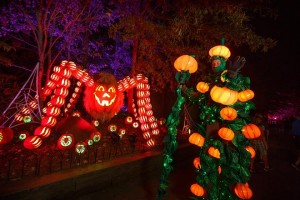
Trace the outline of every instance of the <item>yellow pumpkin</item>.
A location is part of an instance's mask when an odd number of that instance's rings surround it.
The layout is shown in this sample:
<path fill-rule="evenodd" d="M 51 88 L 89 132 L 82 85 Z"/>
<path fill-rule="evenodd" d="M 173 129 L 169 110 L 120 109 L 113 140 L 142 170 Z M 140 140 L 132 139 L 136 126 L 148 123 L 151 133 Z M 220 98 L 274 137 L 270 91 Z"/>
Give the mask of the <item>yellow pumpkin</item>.
<path fill-rule="evenodd" d="M 189 136 L 189 142 L 192 144 L 194 144 L 200 147 L 202 147 L 204 144 L 205 138 L 200 134 L 196 132 L 192 134 Z"/>
<path fill-rule="evenodd" d="M 246 146 L 245 148 L 250 154 L 252 159 L 253 158 L 254 158 L 256 154 L 255 150 L 250 146 Z"/>
<path fill-rule="evenodd" d="M 209 89 L 209 85 L 207 83 L 203 82 L 198 82 L 198 84 L 196 86 L 197 91 L 202 92 L 200 93 L 204 93 L 208 91 Z"/>
<path fill-rule="evenodd" d="M 221 138 L 225 140 L 230 141 L 234 138 L 234 133 L 231 129 L 224 127 L 223 127 L 219 129 L 218 134 Z"/>
<path fill-rule="evenodd" d="M 259 127 L 254 124 L 250 123 L 251 124 L 248 124 L 242 127 L 242 134 L 248 139 L 253 139 L 257 138 L 261 135 L 261 131 L 260 131 Z"/>
<path fill-rule="evenodd" d="M 222 108 L 220 112 L 220 116 L 225 120 L 232 120 L 236 119 L 237 115 L 237 111 L 233 108 L 229 107 L 225 107 L 223 108 Z"/>
<path fill-rule="evenodd" d="M 254 98 L 254 92 L 252 90 L 248 89 L 246 90 L 240 91 L 238 94 L 238 100 L 242 102 L 245 102 Z"/>
<path fill-rule="evenodd" d="M 175 60 L 174 65 L 175 69 L 180 72 L 181 71 L 189 71 L 189 73 L 193 73 L 197 71 L 198 65 L 198 64 L 195 58 L 189 55 L 182 55 Z"/>
<path fill-rule="evenodd" d="M 220 103 L 224 105 L 231 105 L 235 103 L 238 99 L 238 92 L 230 89 L 226 87 L 221 87 L 215 86 L 211 89 L 210 93 L 210 97 L 211 95 L 212 100 L 218 103 Z"/>
<path fill-rule="evenodd" d="M 195 183 L 191 185 L 190 190 L 194 195 L 199 197 L 204 195 L 205 191 L 204 188 L 197 183 Z"/>
<path fill-rule="evenodd" d="M 211 57 L 216 56 L 224 57 L 226 60 L 230 57 L 231 53 L 229 49 L 225 46 L 223 45 L 220 45 L 212 47 L 209 51 L 209 54 Z"/>
<path fill-rule="evenodd" d="M 248 184 L 249 183 L 242 184 L 244 183 L 237 183 L 234 189 L 235 194 L 241 199 L 251 199 L 253 195 L 253 193 Z"/>
<path fill-rule="evenodd" d="M 209 146 L 208 153 L 210 156 L 211 156 L 219 159 L 220 157 L 220 151 L 212 146 L 210 148 Z"/>

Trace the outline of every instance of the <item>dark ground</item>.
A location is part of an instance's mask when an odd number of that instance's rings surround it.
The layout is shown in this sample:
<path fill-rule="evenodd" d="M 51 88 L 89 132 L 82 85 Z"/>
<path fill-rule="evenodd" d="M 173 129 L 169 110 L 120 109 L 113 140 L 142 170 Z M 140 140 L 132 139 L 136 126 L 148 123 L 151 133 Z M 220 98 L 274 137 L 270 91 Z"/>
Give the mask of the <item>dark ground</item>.
<path fill-rule="evenodd" d="M 269 158 L 272 171 L 264 172 L 262 164 L 256 161 L 256 172 L 252 174 L 249 182 L 250 186 L 253 191 L 253 200 L 300 200 L 300 172 L 295 169 L 290 165 L 296 154 L 294 145 L 291 136 L 287 133 L 280 133 L 275 129 L 270 131 L 269 142 Z M 160 172 L 154 172 L 152 175 L 146 174 L 145 173 L 143 181 L 134 181 L 134 180 L 122 185 L 111 186 L 107 191 L 99 193 L 100 192 L 90 193 L 89 195 L 78 197 L 77 200 L 90 199 L 123 200 L 155 200 L 159 186 Z M 169 183 L 168 194 L 165 199 L 168 200 L 188 200 L 192 195 L 189 189 L 190 185 L 195 182 L 194 167 L 192 163 L 193 158 L 197 155 L 197 148 L 193 146 L 190 146 L 186 148 L 177 150 L 174 156 L 174 169 L 169 178 Z"/>
<path fill-rule="evenodd" d="M 5 199 L 22 200 L 26 199 L 41 200 L 70 200 L 155 200 L 160 182 L 161 156 L 158 154 L 152 156 L 158 156 L 155 162 L 147 162 L 142 156 L 142 168 L 133 174 L 129 173 L 124 175 L 122 171 L 127 171 L 121 166 L 122 161 L 117 159 L 113 162 L 116 163 L 106 167 L 113 169 L 118 162 L 120 167 L 119 171 L 114 171 L 115 174 L 108 173 L 103 175 L 117 177 L 121 172 L 124 181 L 108 182 L 103 185 L 97 185 L 90 183 L 91 179 L 85 179 L 87 184 L 92 185 L 93 188 L 89 188 L 79 192 L 67 195 L 61 194 L 55 194 L 55 198 L 49 196 L 47 191 L 42 190 L 42 195 L 38 197 L 38 189 L 29 189 L 30 194 L 26 193 L 16 198 L 2 198 L 0 193 L 0 200 Z M 251 174 L 249 184 L 254 193 L 252 200 L 300 200 L 300 172 L 293 168 L 290 164 L 295 159 L 296 151 L 291 136 L 286 132 L 279 133 L 278 129 L 274 129 L 270 131 L 269 142 L 269 156 L 270 164 L 273 169 L 267 172 L 263 171 L 263 165 L 256 161 L 256 173 Z M 195 169 L 192 163 L 199 150 L 197 146 L 189 144 L 181 146 L 175 153 L 173 165 L 174 169 L 171 173 L 169 179 L 168 192 L 165 200 L 187 200 L 193 196 L 189 189 L 191 184 L 195 182 L 196 178 Z M 61 183 L 62 191 L 67 190 L 70 185 Z M 151 165 L 154 166 L 152 171 L 142 170 Z M 80 168 L 79 171 L 74 170 L 74 174 L 71 179 L 75 177 L 79 174 Z M 140 168 L 134 165 L 122 165 L 131 168 L 133 167 Z M 77 185 L 78 189 L 83 186 Z M 15 184 L 10 187 L 17 187 Z M 1 190 L 6 188 L 0 188 Z"/>

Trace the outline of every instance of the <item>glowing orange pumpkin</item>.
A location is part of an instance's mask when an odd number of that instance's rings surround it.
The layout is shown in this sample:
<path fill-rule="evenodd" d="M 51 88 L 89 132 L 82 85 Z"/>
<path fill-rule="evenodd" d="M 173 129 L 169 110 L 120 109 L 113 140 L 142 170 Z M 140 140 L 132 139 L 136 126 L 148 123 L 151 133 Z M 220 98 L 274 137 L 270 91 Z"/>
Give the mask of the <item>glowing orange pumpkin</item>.
<path fill-rule="evenodd" d="M 230 51 L 226 46 L 222 45 L 220 45 L 212 47 L 209 51 L 209 54 L 211 57 L 216 56 L 224 57 L 227 60 L 230 56 L 231 55 Z"/>
<path fill-rule="evenodd" d="M 242 184 L 244 183 L 237 183 L 234 189 L 235 194 L 240 198 L 243 199 L 251 199 L 253 195 L 253 193 L 248 184 L 249 183 Z"/>
<path fill-rule="evenodd" d="M 199 197 L 204 195 L 205 191 L 204 188 L 197 183 L 195 183 L 191 185 L 190 190 L 194 195 Z"/>
<path fill-rule="evenodd" d="M 230 141 L 234 138 L 234 133 L 231 129 L 224 127 L 223 127 L 218 130 L 218 134 L 221 138 L 225 140 Z"/>
<path fill-rule="evenodd" d="M 210 93 L 210 97 L 211 95 L 212 100 L 218 103 L 225 105 L 230 105 L 235 104 L 238 98 L 238 92 L 227 88 L 228 87 L 221 87 L 215 86 L 211 89 Z"/>
<path fill-rule="evenodd" d="M 246 90 L 240 91 L 238 94 L 238 100 L 242 102 L 245 102 L 252 99 L 253 97 L 254 99 L 254 92 L 252 90 L 248 89 Z"/>
<path fill-rule="evenodd" d="M 174 65 L 175 69 L 180 72 L 183 71 L 189 71 L 189 73 L 193 73 L 197 71 L 198 65 L 198 64 L 195 58 L 189 55 L 182 55 L 175 60 Z"/>
<path fill-rule="evenodd" d="M 246 146 L 245 148 L 250 154 L 252 159 L 253 158 L 254 158 L 256 154 L 255 150 L 250 146 Z"/>
<path fill-rule="evenodd" d="M 251 124 L 248 124 L 242 127 L 242 134 L 248 139 L 253 139 L 257 138 L 261 135 L 261 131 L 260 131 L 259 127 L 254 124 L 250 123 Z"/>
<path fill-rule="evenodd" d="M 194 144 L 200 147 L 202 147 L 204 144 L 205 138 L 200 134 L 196 132 L 192 134 L 189 136 L 189 142 L 192 144 Z"/>
<path fill-rule="evenodd" d="M 214 147 L 212 145 L 210 148 L 209 146 L 208 153 L 210 156 L 211 156 L 219 159 L 220 157 L 220 151 Z"/>
<path fill-rule="evenodd" d="M 24 140 L 23 145 L 26 149 L 32 150 L 37 148 L 42 145 L 42 139 L 38 136 L 30 136 L 28 137 Z"/>
<path fill-rule="evenodd" d="M 195 168 L 199 169 L 201 167 L 200 163 L 200 159 L 201 158 L 198 157 L 194 158 L 193 163 L 195 167 Z"/>
<path fill-rule="evenodd" d="M 198 85 L 197 83 L 196 88 L 199 92 L 204 93 L 208 91 L 209 89 L 209 85 L 207 83 L 203 82 L 198 82 Z"/>
<path fill-rule="evenodd" d="M 233 108 L 229 107 L 224 107 L 226 108 L 222 108 L 220 112 L 220 116 L 225 120 L 230 120 L 228 121 L 236 119 L 237 115 L 237 111 Z"/>
<path fill-rule="evenodd" d="M 108 73 L 103 73 L 98 74 L 95 78 L 95 82 L 91 87 L 86 87 L 85 92 L 84 99 L 83 97 L 84 102 L 84 106 L 86 110 L 94 119 L 98 119 L 102 122 L 108 121 L 122 108 L 124 96 L 122 91 L 117 90 L 117 81 L 113 75 Z"/>

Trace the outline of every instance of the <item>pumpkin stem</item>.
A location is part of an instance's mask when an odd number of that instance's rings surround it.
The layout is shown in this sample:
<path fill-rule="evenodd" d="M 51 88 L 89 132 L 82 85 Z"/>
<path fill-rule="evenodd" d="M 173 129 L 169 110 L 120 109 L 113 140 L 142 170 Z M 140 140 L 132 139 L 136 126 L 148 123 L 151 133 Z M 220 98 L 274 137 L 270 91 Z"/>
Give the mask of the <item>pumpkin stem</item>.
<path fill-rule="evenodd" d="M 223 36 L 221 39 L 221 45 L 224 45 L 225 43 L 225 38 Z"/>

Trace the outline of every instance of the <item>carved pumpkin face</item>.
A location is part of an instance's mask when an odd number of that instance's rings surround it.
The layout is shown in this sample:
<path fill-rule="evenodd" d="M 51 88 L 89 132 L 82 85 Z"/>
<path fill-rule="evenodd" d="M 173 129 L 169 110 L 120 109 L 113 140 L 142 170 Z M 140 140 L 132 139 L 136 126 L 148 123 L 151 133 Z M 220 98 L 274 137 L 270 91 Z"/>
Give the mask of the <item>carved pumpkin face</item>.
<path fill-rule="evenodd" d="M 116 88 L 113 86 L 98 85 L 95 90 L 94 95 L 94 97 L 97 103 L 101 106 L 108 106 L 112 105 L 115 101 L 116 97 Z"/>
<path fill-rule="evenodd" d="M 86 110 L 93 118 L 101 121 L 102 122 L 108 121 L 122 108 L 124 96 L 122 91 L 117 90 L 117 82 L 115 78 L 112 74 L 102 72 L 93 78 L 95 82 L 93 86 L 86 87 L 85 92 L 84 99 L 84 106 Z"/>

